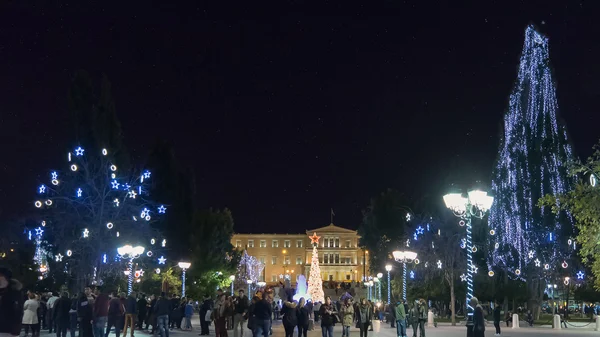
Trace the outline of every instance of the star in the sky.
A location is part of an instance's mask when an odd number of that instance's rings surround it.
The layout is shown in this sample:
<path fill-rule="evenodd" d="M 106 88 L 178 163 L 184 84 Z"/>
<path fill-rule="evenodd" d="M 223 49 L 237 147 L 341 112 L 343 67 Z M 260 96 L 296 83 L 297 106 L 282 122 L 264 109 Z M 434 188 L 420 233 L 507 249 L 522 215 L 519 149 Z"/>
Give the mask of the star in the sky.
<path fill-rule="evenodd" d="M 533 251 L 529 251 L 528 254 L 528 258 L 531 259 L 534 257 L 534 253 Z"/>
<path fill-rule="evenodd" d="M 83 231 L 83 236 L 84 238 L 88 238 L 89 236 L 89 231 L 86 227 Z"/>
<path fill-rule="evenodd" d="M 36 236 L 42 236 L 44 231 L 41 227 L 39 227 L 35 229 Z"/>
<path fill-rule="evenodd" d="M 80 188 L 78 188 L 77 192 L 76 190 L 77 196 L 77 197 L 81 197 L 82 195 L 82 189 Z"/>
<path fill-rule="evenodd" d="M 77 156 L 81 156 L 83 155 L 85 150 L 81 147 L 79 147 L 75 149 L 75 155 Z"/>
<path fill-rule="evenodd" d="M 463 282 L 467 280 L 467 277 L 464 273 L 460 275 L 461 282 Z"/>
<path fill-rule="evenodd" d="M 114 179 L 111 183 L 113 189 L 118 189 L 120 184 L 115 180 Z"/>
<path fill-rule="evenodd" d="M 132 190 L 128 192 L 129 199 L 130 198 L 135 199 L 137 194 L 135 191 Z"/>
<path fill-rule="evenodd" d="M 163 257 L 165 256 L 162 256 L 158 258 L 158 264 L 163 264 L 163 266 L 166 262 L 166 258 Z"/>
<path fill-rule="evenodd" d="M 40 185 L 39 189 L 39 193 L 41 194 L 46 192 L 46 186 L 44 185 Z"/>
<path fill-rule="evenodd" d="M 62 262 L 62 260 L 64 256 L 59 253 L 59 254 L 55 256 L 55 261 L 58 262 Z"/>
<path fill-rule="evenodd" d="M 536 260 L 534 262 L 536 267 L 540 267 L 541 263 L 541 262 L 540 260 L 536 258 Z"/>
<path fill-rule="evenodd" d="M 162 205 L 158 207 L 158 213 L 163 214 L 165 213 L 166 209 L 167 208 L 163 205 Z"/>
<path fill-rule="evenodd" d="M 320 237 L 321 236 L 317 236 L 316 232 L 313 232 L 315 233 L 311 236 L 309 236 L 310 240 L 311 240 L 311 244 L 317 244 L 317 246 L 319 241 Z"/>
<path fill-rule="evenodd" d="M 442 263 L 440 259 L 439 261 L 438 259 L 437 264 L 438 269 L 441 269 L 442 267 Z"/>
<path fill-rule="evenodd" d="M 584 273 L 583 271 L 578 271 L 577 275 L 576 273 L 577 277 L 578 280 L 582 280 L 583 279 L 585 274 Z"/>
<path fill-rule="evenodd" d="M 57 172 L 55 171 L 51 173 L 51 176 L 52 180 L 56 180 L 58 176 Z"/>
<path fill-rule="evenodd" d="M 416 229 L 416 233 L 419 235 L 422 235 L 424 232 L 424 228 L 421 226 L 420 226 Z"/>

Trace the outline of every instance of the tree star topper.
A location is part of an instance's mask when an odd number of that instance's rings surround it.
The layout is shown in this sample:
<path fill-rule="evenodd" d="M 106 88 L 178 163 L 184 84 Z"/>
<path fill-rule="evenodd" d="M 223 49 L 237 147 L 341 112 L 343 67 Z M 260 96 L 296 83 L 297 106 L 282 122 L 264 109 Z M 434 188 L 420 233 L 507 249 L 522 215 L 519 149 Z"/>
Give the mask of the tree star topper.
<path fill-rule="evenodd" d="M 318 237 L 315 231 L 314 234 L 311 236 L 309 236 L 310 239 L 312 244 L 316 243 L 318 246 L 318 244 L 320 237 L 319 235 Z"/>

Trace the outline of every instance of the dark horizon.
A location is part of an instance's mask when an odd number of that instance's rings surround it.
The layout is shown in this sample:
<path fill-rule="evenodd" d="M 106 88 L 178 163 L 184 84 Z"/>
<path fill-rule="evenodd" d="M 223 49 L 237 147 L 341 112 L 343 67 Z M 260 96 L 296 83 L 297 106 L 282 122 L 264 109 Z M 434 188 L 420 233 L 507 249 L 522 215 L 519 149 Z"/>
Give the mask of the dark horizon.
<path fill-rule="evenodd" d="M 259 8 L 199 8 L 197 2 L 187 1 L 158 7 L 127 5 L 60 3 L 54 8 L 17 3 L 3 5 L 0 51 L 3 79 L 0 83 L 0 138 L 5 147 L 0 186 L 0 221 L 5 222 L 33 211 L 32 202 L 37 184 L 50 169 L 64 168 L 64 153 L 76 145 L 72 137 L 66 100 L 70 79 L 77 69 L 89 70 L 97 84 L 105 73 L 112 83 L 113 95 L 128 149 L 138 164 L 159 138 L 171 143 L 178 159 L 195 173 L 200 207 L 231 208 L 238 232 L 297 232 L 328 225 L 331 207 L 336 212 L 335 225 L 356 230 L 370 198 L 389 188 L 402 191 L 411 202 L 438 203 L 453 182 L 466 188 L 479 181 L 488 187 L 499 144 L 500 128 L 517 71 L 526 26 L 533 22 L 548 38 L 561 119 L 565 121 L 576 155 L 585 160 L 600 137 L 596 110 L 600 73 L 600 45 L 592 43 L 595 37 L 594 13 L 600 4 L 536 5 L 482 4 L 463 8 L 414 4 L 323 4 L 314 11 L 289 4 Z"/>

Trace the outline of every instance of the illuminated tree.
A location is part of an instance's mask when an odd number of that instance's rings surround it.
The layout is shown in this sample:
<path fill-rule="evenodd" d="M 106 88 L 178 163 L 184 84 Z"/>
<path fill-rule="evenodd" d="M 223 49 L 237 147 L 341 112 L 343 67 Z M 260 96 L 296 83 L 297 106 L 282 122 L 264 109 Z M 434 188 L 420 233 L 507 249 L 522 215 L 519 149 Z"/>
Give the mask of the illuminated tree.
<path fill-rule="evenodd" d="M 545 194 L 560 194 L 570 190 L 574 184 L 568 173 L 568 163 L 574 160 L 565 129 L 557 120 L 557 103 L 554 83 L 549 65 L 548 39 L 537 31 L 533 26 L 528 26 L 525 32 L 525 40 L 515 85 L 509 99 L 509 106 L 504 118 L 504 131 L 500 146 L 498 158 L 493 177 L 492 189 L 495 199 L 489 218 L 491 252 L 489 262 L 489 268 L 500 267 L 513 277 L 528 281 L 531 299 L 530 304 L 533 308 L 538 305 L 545 285 L 541 280 L 548 271 L 559 269 L 569 257 L 572 250 L 568 244 L 573 232 L 573 221 L 565 211 L 553 214 L 549 207 L 537 207 L 537 201 Z"/>
<path fill-rule="evenodd" d="M 125 261 L 121 262 L 116 248 L 127 244 L 145 246 L 144 255 L 135 261 L 138 263 L 137 271 L 147 264 L 154 269 L 165 263 L 164 252 L 167 243 L 153 227 L 154 223 L 163 216 L 167 209 L 165 205 L 156 204 L 151 201 L 148 194 L 151 172 L 146 170 L 138 173 L 121 172 L 108 149 L 87 151 L 81 146 L 66 154 L 67 164 L 64 170 L 49 171 L 47 182 L 37 186 L 37 200 L 32 204 L 41 211 L 39 225 L 28 232 L 28 236 L 37 243 L 35 259 L 43 278 L 48 275 L 60 280 L 60 275 L 68 274 L 75 282 L 78 289 L 87 284 L 101 283 L 102 278 L 111 275 L 123 276 Z"/>
<path fill-rule="evenodd" d="M 264 264 L 259 261 L 258 259 L 252 256 L 248 255 L 246 250 L 244 250 L 237 268 L 237 272 L 235 282 L 235 286 L 239 289 L 244 289 L 247 285 L 247 280 L 251 280 L 254 284 L 258 282 L 264 268 Z"/>
<path fill-rule="evenodd" d="M 322 280 L 320 268 L 319 263 L 318 251 L 317 249 L 319 237 L 315 233 L 310 238 L 313 245 L 313 250 L 310 271 L 309 279 L 308 284 L 307 295 L 312 299 L 313 303 L 318 302 L 324 302 L 324 293 L 322 285 Z"/>

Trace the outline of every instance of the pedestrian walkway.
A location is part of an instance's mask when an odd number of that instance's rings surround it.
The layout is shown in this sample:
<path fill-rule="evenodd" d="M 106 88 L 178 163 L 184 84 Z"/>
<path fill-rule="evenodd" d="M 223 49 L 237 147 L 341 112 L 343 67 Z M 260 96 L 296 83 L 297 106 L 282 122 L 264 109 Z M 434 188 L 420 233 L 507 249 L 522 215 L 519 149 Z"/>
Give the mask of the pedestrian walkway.
<path fill-rule="evenodd" d="M 502 336 L 507 337 L 532 337 L 545 335 L 550 336 L 600 336 L 600 333 L 592 330 L 572 329 L 555 330 L 546 328 L 524 328 L 516 330 L 503 327 Z M 426 337 L 466 337 L 466 328 L 463 326 L 451 326 L 443 325 L 436 328 L 426 328 Z M 369 332 L 368 337 L 396 337 L 396 328 L 391 328 L 389 324 L 382 323 L 375 321 L 373 325 L 374 331 Z M 170 336 L 187 337 L 196 337 L 200 333 L 198 316 L 195 316 L 192 325 L 194 326 L 193 331 L 170 330 Z M 273 333 L 272 337 L 284 337 L 285 333 L 284 329 L 280 321 L 275 321 L 273 327 Z M 321 328 L 316 325 L 315 330 L 307 332 L 309 337 L 321 337 Z M 135 337 L 151 337 L 149 331 L 143 331 L 135 330 Z M 493 325 L 487 325 L 485 336 L 494 336 L 494 329 Z M 339 337 L 342 333 L 342 328 L 339 324 L 334 327 L 334 337 Z M 359 330 L 352 327 L 349 337 L 359 337 Z M 41 337 L 56 337 L 55 333 L 49 335 L 45 329 L 41 334 Z M 251 331 L 246 328 L 244 332 L 244 337 L 252 337 Z M 214 323 L 210 328 L 210 332 L 209 336 L 215 336 L 214 327 Z M 411 328 L 407 330 L 408 336 L 411 337 L 413 332 Z M 233 332 L 231 329 L 228 333 L 229 337 L 233 337 Z M 116 337 L 113 331 L 109 337 Z M 297 330 L 293 336 L 297 337 Z"/>

